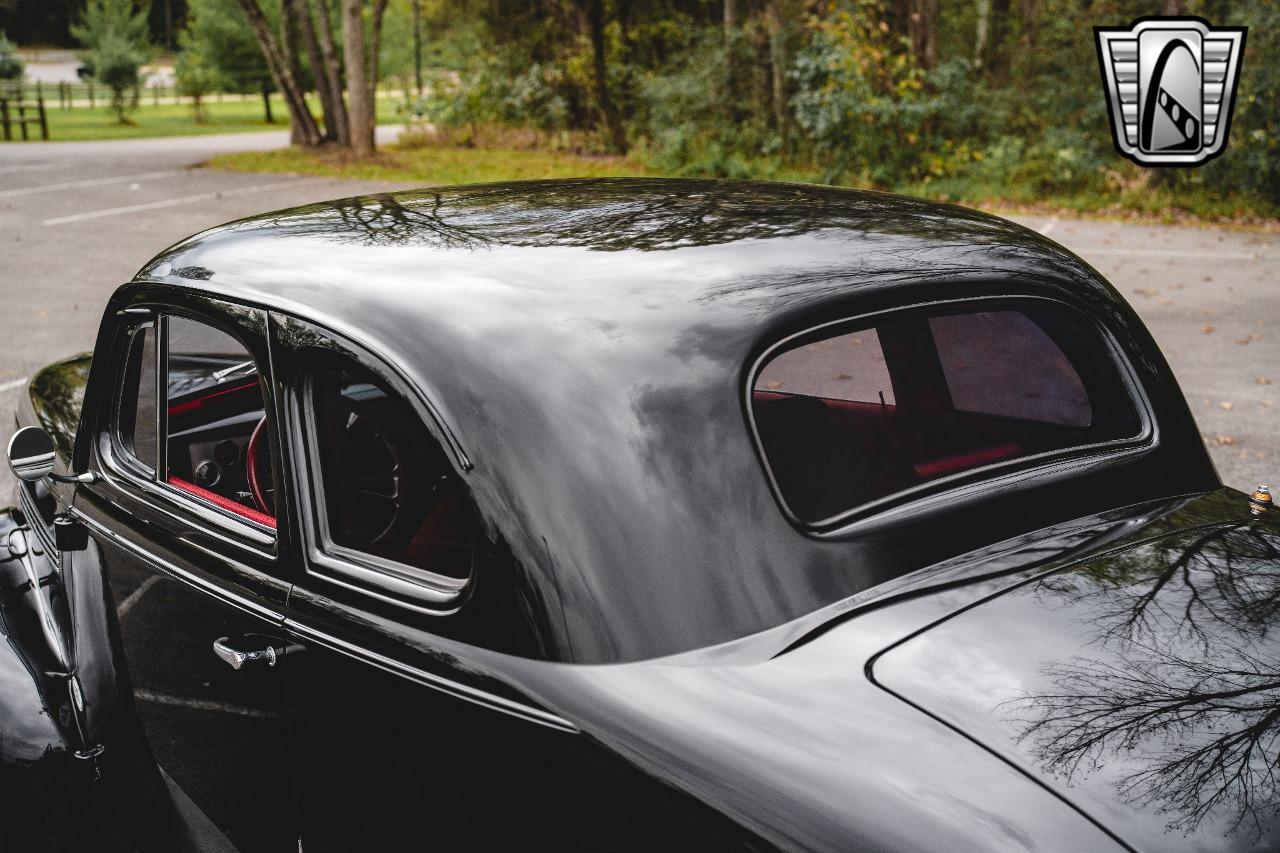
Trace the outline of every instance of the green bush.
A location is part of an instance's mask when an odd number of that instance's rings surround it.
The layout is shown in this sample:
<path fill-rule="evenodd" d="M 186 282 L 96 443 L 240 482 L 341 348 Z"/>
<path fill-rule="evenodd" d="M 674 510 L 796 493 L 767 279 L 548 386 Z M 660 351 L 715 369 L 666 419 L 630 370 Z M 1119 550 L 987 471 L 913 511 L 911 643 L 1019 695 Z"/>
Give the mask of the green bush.
<path fill-rule="evenodd" d="M 91 0 L 78 23 L 71 28 L 72 35 L 85 46 L 82 58 L 96 80 L 112 90 L 111 106 L 121 124 L 128 122 L 127 111 L 135 105 L 129 94 L 139 85 L 139 70 L 152 56 L 148 19 L 150 5 L 148 1 L 137 5 L 131 0 Z"/>
<path fill-rule="evenodd" d="M 7 39 L 3 31 L 0 31 L 0 80 L 18 80 L 23 77 L 24 66 L 17 55 L 15 45 Z"/>

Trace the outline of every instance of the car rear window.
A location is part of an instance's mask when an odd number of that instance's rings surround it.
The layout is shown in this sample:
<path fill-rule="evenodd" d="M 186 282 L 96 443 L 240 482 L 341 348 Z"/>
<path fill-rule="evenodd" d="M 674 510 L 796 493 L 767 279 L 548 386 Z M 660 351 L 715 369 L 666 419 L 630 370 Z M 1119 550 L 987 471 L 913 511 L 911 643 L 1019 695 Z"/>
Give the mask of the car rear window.
<path fill-rule="evenodd" d="M 1137 437 L 1143 424 L 1123 373 L 1101 334 L 1067 308 L 1029 303 L 989 310 L 957 309 L 892 314 L 851 329 L 805 335 L 767 360 L 752 385 L 752 415 L 766 462 L 785 505 L 803 522 L 819 525 L 873 501 L 993 465 Z"/>

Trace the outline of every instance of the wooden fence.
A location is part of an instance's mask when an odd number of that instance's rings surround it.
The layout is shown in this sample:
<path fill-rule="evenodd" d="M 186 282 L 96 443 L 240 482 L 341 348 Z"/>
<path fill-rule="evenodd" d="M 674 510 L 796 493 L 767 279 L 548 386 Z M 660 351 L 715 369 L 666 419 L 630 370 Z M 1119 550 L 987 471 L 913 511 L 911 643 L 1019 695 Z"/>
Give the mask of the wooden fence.
<path fill-rule="evenodd" d="M 94 81 L 45 83 L 41 81 L 26 80 L 20 83 L 4 83 L 4 89 L 10 99 L 36 102 L 43 99 L 50 109 L 65 109 L 105 106 L 110 103 L 111 91 Z M 162 104 L 191 104 L 192 98 L 184 93 L 175 85 L 146 85 L 135 88 L 133 97 L 137 103 L 158 106 Z M 260 100 L 261 94 L 256 92 L 242 93 L 214 92 L 204 96 L 205 101 L 237 101 Z M 379 96 L 411 94 L 410 87 L 402 82 L 389 79 L 379 89 Z"/>
<path fill-rule="evenodd" d="M 20 85 L 0 85 L 0 130 L 5 141 L 12 141 L 17 134 L 24 140 L 30 140 L 34 126 L 38 127 L 41 139 L 48 140 L 49 135 L 43 88 L 38 82 L 33 91 L 28 92 L 27 87 Z"/>

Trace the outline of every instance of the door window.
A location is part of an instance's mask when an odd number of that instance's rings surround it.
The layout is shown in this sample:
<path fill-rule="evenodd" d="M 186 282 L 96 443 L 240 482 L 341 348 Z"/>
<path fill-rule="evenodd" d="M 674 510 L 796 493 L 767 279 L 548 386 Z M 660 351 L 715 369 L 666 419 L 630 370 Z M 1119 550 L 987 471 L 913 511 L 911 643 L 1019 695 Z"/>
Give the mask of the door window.
<path fill-rule="evenodd" d="M 1143 426 L 1120 367 L 1100 334 L 1064 308 L 1029 304 L 997 310 L 959 310 L 891 315 L 853 331 L 810 337 L 772 357 L 759 372 L 752 388 L 752 411 L 761 447 L 782 498 L 795 515 L 807 523 L 822 523 L 862 504 L 955 475 L 1001 463 L 1136 437 Z"/>
<path fill-rule="evenodd" d="M 131 336 L 117 421 L 117 436 L 127 464 L 152 480 L 233 517 L 272 529 L 276 526 L 271 463 L 272 452 L 260 376 L 254 358 L 237 338 L 217 327 L 184 316 L 169 315 L 136 329 Z"/>
<path fill-rule="evenodd" d="M 312 449 L 311 467 L 318 486 L 316 514 L 323 550 L 332 555 L 375 566 L 401 579 L 430 582 L 446 579 L 445 587 L 457 587 L 471 572 L 473 516 L 468 500 L 443 451 L 411 406 L 366 370 L 353 367 L 325 367 L 311 373 L 305 395 Z"/>

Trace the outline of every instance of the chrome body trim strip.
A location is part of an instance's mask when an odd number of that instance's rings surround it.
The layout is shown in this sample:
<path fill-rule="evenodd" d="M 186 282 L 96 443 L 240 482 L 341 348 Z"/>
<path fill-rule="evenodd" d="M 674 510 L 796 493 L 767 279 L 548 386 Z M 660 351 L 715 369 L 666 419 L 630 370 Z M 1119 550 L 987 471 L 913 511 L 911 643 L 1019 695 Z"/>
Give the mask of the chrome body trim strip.
<path fill-rule="evenodd" d="M 285 619 L 284 627 L 305 640 L 314 642 L 331 650 L 340 653 L 460 699 L 566 733 L 577 734 L 581 731 L 574 723 L 553 713 L 436 675 L 332 636 L 292 619 Z"/>
<path fill-rule="evenodd" d="M 160 558 L 73 506 L 69 511 L 72 517 L 84 524 L 93 532 L 108 539 L 155 569 L 172 578 L 183 581 L 223 602 L 249 614 L 280 624 L 284 619 L 283 611 L 273 609 L 231 592 L 219 585 L 198 576 Z"/>

